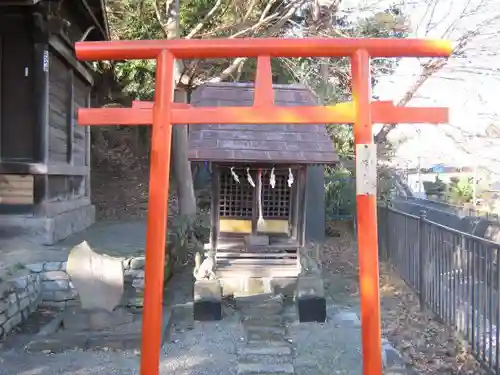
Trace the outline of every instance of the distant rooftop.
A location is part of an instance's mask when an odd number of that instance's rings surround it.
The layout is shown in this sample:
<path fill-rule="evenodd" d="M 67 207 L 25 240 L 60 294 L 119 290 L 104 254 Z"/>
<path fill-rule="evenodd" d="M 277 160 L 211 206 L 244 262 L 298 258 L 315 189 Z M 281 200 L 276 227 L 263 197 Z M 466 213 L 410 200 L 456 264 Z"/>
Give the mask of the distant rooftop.
<path fill-rule="evenodd" d="M 191 161 L 242 162 L 289 163 L 306 164 L 330 164 L 338 162 L 338 157 L 324 125 L 272 124 L 267 125 L 229 124 L 209 124 L 205 125 L 190 125 L 189 143 L 190 151 L 189 156 Z M 199 87 L 192 93 L 191 102 L 192 106 L 251 106 L 253 102 L 253 96 L 254 87 L 253 83 L 209 83 Z M 309 90 L 302 86 L 296 85 L 273 85 L 275 96 L 275 105 L 280 106 L 309 106 L 318 104 Z"/>

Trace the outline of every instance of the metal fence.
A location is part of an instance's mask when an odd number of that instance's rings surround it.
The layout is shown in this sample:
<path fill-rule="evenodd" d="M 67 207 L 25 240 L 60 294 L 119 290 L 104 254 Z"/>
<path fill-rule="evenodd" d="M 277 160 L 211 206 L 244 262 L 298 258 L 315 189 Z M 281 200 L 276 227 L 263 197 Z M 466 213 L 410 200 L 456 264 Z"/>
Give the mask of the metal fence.
<path fill-rule="evenodd" d="M 443 321 L 460 332 L 469 342 L 472 353 L 481 363 L 495 374 L 500 375 L 500 332 L 497 328 L 500 324 L 500 296 L 499 292 L 500 278 L 500 244 L 458 231 L 433 222 L 427 219 L 424 210 L 419 217 L 386 207 L 378 207 L 380 256 L 391 262 L 399 274 L 419 295 L 421 306 L 430 309 Z"/>

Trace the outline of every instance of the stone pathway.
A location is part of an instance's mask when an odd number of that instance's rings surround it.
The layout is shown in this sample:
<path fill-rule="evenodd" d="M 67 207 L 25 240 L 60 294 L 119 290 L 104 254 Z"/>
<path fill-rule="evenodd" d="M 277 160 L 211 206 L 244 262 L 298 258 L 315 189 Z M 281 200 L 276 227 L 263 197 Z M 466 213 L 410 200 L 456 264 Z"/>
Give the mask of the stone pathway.
<path fill-rule="evenodd" d="M 237 375 L 246 375 L 264 374 L 271 375 L 362 375 L 361 324 L 355 299 L 350 299 L 351 304 L 345 299 L 337 297 L 335 302 L 330 295 L 327 299 L 327 321 L 323 323 L 299 323 L 295 304 L 289 300 L 284 300 L 282 295 L 260 295 L 235 299 L 235 307 L 239 315 L 244 334 L 244 342 L 238 351 Z M 399 355 L 387 340 L 383 339 L 384 375 L 419 375 L 404 364 Z"/>
<path fill-rule="evenodd" d="M 243 297 L 236 298 L 236 308 L 241 314 L 245 337 L 245 346 L 241 348 L 238 357 L 238 362 L 237 375 L 243 375 L 263 374 L 276 375 L 295 374 L 293 363 L 292 348 L 289 342 L 286 338 L 286 329 L 285 320 L 283 315 L 284 309 L 282 295 L 257 295 L 259 296 Z"/>

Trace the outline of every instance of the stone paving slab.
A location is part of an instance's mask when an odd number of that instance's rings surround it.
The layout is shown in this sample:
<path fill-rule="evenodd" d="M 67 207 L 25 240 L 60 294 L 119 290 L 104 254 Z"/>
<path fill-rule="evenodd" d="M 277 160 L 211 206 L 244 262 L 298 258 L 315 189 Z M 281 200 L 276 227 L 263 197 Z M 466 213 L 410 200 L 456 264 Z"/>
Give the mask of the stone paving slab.
<path fill-rule="evenodd" d="M 253 363 L 239 363 L 238 368 L 237 375 L 255 375 L 259 374 L 282 375 L 286 375 L 295 374 L 295 371 L 293 365 L 289 363 L 281 364 L 275 364 Z"/>
<path fill-rule="evenodd" d="M 59 330 L 49 333 L 42 328 L 41 332 L 33 337 L 26 346 L 27 352 L 47 352 L 58 353 L 66 350 L 81 349 L 87 350 L 99 348 L 127 350 L 128 349 L 139 349 L 141 344 L 142 330 L 142 320 L 140 319 L 132 323 L 120 325 L 109 330 L 77 332 L 73 331 L 65 331 L 59 327 Z M 162 327 L 162 343 L 170 333 L 171 324 L 170 313 L 165 312 L 163 316 Z M 58 315 L 54 320 L 61 321 Z M 47 325 L 53 325 L 52 321 Z"/>

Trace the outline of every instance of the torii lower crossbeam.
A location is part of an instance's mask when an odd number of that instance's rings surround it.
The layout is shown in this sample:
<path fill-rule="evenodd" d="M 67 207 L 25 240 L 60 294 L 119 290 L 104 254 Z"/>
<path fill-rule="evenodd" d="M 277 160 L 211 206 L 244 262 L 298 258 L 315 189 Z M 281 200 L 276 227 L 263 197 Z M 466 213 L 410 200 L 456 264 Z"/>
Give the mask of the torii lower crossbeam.
<path fill-rule="evenodd" d="M 356 118 L 354 105 L 351 101 L 331 106 L 319 106 L 283 107 L 271 105 L 246 107 L 194 107 L 185 104 L 173 103 L 171 110 L 171 124 L 203 124 L 207 123 L 222 124 L 253 124 L 285 124 L 296 123 L 319 124 L 353 124 Z M 112 108 L 80 109 L 79 114 L 79 125 L 92 125 L 98 123 L 102 125 L 151 125 L 153 120 L 153 102 L 144 102 L 134 101 L 132 108 Z M 371 103 L 373 123 L 397 124 L 402 123 L 439 123 L 446 122 L 448 117 L 448 109 L 432 107 L 409 107 L 395 106 L 389 101 L 379 101 Z"/>
<path fill-rule="evenodd" d="M 443 41 L 404 39 L 244 39 L 88 42 L 76 43 L 77 58 L 84 60 L 157 59 L 155 105 L 138 103 L 130 109 L 83 109 L 79 111 L 79 123 L 87 125 L 126 124 L 143 125 L 153 123 L 146 248 L 145 285 L 141 367 L 141 375 L 158 375 L 160 356 L 166 225 L 168 201 L 171 137 L 173 124 L 201 123 L 297 123 L 301 124 L 322 123 L 354 123 L 354 135 L 356 147 L 356 184 L 362 332 L 363 364 L 364 375 L 382 375 L 377 229 L 376 208 L 376 149 L 373 143 L 372 127 L 373 121 L 386 123 L 407 122 L 425 122 L 438 123 L 447 122 L 447 111 L 443 109 L 425 109 L 393 107 L 391 103 L 379 102 L 371 103 L 370 57 L 448 57 L 452 51 L 451 43 Z M 174 59 L 222 58 L 220 57 L 259 57 L 255 87 L 254 107 L 247 108 L 195 108 L 173 104 L 173 85 Z M 303 107 L 289 108 L 275 107 L 272 86 L 270 57 L 335 57 L 350 56 L 352 64 L 352 80 L 353 102 L 333 107 Z"/>

